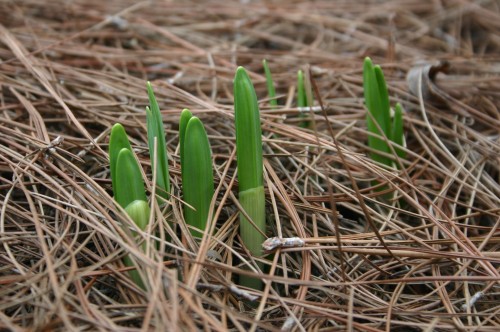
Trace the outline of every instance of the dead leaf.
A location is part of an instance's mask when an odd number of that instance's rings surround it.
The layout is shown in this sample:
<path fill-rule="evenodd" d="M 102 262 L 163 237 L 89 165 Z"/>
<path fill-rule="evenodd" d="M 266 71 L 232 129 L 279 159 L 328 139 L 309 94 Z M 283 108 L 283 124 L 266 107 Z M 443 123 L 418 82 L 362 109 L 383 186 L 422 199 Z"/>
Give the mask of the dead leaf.
<path fill-rule="evenodd" d="M 446 100 L 435 83 L 436 75 L 441 72 L 443 73 L 447 73 L 450 66 L 448 61 L 440 61 L 432 64 L 426 63 L 415 66 L 408 72 L 407 81 L 410 92 L 417 97 L 419 96 L 419 89 L 422 89 L 422 96 L 424 100 L 433 104 L 447 104 Z M 419 80 L 420 76 L 422 77 L 420 87 L 419 84 Z"/>

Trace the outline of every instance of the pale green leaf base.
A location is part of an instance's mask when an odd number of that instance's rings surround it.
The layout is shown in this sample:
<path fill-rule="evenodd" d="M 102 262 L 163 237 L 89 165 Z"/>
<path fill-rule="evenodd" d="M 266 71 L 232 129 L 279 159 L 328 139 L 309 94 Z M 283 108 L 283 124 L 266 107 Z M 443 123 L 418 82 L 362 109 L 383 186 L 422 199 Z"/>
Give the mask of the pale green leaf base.
<path fill-rule="evenodd" d="M 239 193 L 239 199 L 242 206 L 258 228 L 263 232 L 265 232 L 265 201 L 264 186 L 244 191 Z M 240 216 L 240 235 L 245 246 L 254 257 L 261 257 L 263 253 L 262 244 L 266 237 L 260 233 L 241 213 Z M 263 286 L 262 280 L 242 275 L 240 277 L 240 285 L 254 289 L 261 290 Z M 262 272 L 263 264 L 259 263 L 258 266 Z"/>

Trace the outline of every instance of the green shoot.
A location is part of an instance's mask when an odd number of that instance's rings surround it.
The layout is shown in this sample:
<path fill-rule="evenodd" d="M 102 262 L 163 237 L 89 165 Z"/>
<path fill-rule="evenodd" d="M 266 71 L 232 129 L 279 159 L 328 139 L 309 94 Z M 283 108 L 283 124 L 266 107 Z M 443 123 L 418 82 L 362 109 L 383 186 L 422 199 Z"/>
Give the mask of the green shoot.
<path fill-rule="evenodd" d="M 140 230 L 144 231 L 148 225 L 150 213 L 150 208 L 147 202 L 142 200 L 135 200 L 128 205 L 125 210 L 129 216 L 134 222 Z M 130 270 L 129 274 L 131 278 L 137 285 L 143 289 L 145 288 L 144 283 L 138 271 L 136 270 Z M 123 259 L 124 264 L 129 267 L 134 266 L 135 265 L 129 256 L 125 256 Z M 145 242 L 142 246 L 143 253 L 147 250 Z M 135 232 L 132 232 L 132 235 L 135 236 Z"/>
<path fill-rule="evenodd" d="M 239 199 L 242 207 L 254 223 L 257 229 L 252 224 L 244 215 L 240 213 L 240 235 L 244 244 L 253 256 L 259 257 L 263 254 L 261 244 L 265 239 L 264 235 L 266 226 L 265 219 L 265 198 L 263 182 L 263 164 L 260 116 L 257 98 L 253 85 L 244 67 L 238 67 L 234 81 L 234 99 L 237 155 L 237 167 L 239 186 Z M 261 280 L 240 275 L 240 284 L 255 289 L 262 289 L 262 284 Z"/>
<path fill-rule="evenodd" d="M 149 220 L 150 209 L 148 204 L 141 170 L 132 150 L 124 128 L 119 124 L 115 124 L 112 129 L 109 148 L 110 164 L 114 197 L 117 203 L 122 207 L 141 230 L 145 229 Z M 139 287 L 144 288 L 144 284 L 137 270 L 132 270 L 130 273 L 131 278 Z M 126 266 L 135 266 L 129 256 L 125 256 L 123 260 Z"/>
<path fill-rule="evenodd" d="M 119 205 L 125 208 L 131 203 L 136 200 L 140 200 L 147 201 L 147 197 L 145 192 L 143 180 L 140 167 L 135 158 L 132 151 L 124 148 L 119 151 L 117 162 L 115 177 L 116 175 L 116 186 L 115 199 Z"/>
<path fill-rule="evenodd" d="M 265 74 L 268 93 L 268 97 L 270 98 L 270 102 L 271 108 L 276 108 L 278 105 L 276 97 L 275 88 L 270 69 L 268 65 L 267 60 L 264 59 L 262 62 Z"/>
<path fill-rule="evenodd" d="M 374 66 L 370 58 L 366 58 L 364 62 L 363 71 L 363 82 L 365 102 L 369 112 L 366 119 L 369 133 L 377 134 L 381 136 L 385 135 L 390 138 L 390 114 L 389 101 L 386 83 L 380 66 Z M 372 149 L 371 156 L 372 160 L 388 166 L 392 166 L 392 160 L 388 157 L 382 155 L 376 152 L 390 153 L 390 149 L 388 143 L 382 138 L 369 135 L 368 140 L 368 146 Z M 380 127 L 382 132 L 377 128 Z"/>
<path fill-rule="evenodd" d="M 307 99 L 304 81 L 304 77 L 302 69 L 297 72 L 297 106 L 301 108 L 304 108 L 308 106 L 307 103 Z"/>
<path fill-rule="evenodd" d="M 310 90 L 310 85 L 307 85 L 303 71 L 300 69 L 297 73 L 297 105 L 300 110 L 300 118 L 306 118 L 308 113 L 304 113 L 312 111 L 310 109 L 312 105 L 312 100 L 309 98 L 312 98 L 312 91 L 309 91 L 309 95 L 307 92 L 308 86 Z M 300 127 L 305 128 L 309 127 L 309 121 L 303 121 L 300 123 Z"/>
<path fill-rule="evenodd" d="M 181 163 L 184 201 L 190 206 L 184 206 L 184 214 L 186 222 L 201 231 L 205 230 L 212 198 L 214 194 L 214 184 L 212 166 L 211 151 L 207 135 L 202 123 L 199 118 L 193 116 L 189 113 L 183 111 L 184 117 L 181 114 L 181 138 L 180 143 L 183 148 L 183 152 L 181 152 Z M 201 236 L 204 234 L 192 229 L 192 236 Z M 187 125 L 184 123 L 189 116 Z"/>
<path fill-rule="evenodd" d="M 138 163 L 131 148 L 126 132 L 121 124 L 116 124 L 112 127 L 109 147 L 110 163 L 112 182 L 114 197 L 120 206 L 125 208 L 132 202 L 136 200 L 142 200 L 147 201 L 142 174 Z"/>
<path fill-rule="evenodd" d="M 170 191 L 170 183 L 168 165 L 168 159 L 166 147 L 165 134 L 159 106 L 156 100 L 151 84 L 148 81 L 147 86 L 150 107 L 146 107 L 146 117 L 148 141 L 150 156 L 152 167 L 156 164 L 157 168 L 156 179 L 156 185 L 159 190 L 156 192 L 158 196 L 167 199 Z M 157 157 L 155 160 L 155 154 L 154 143 L 156 137 L 157 153 Z"/>
<path fill-rule="evenodd" d="M 116 199 L 116 192 L 117 194 L 116 185 L 117 180 L 116 171 L 116 167 L 117 163 L 118 155 L 121 149 L 125 148 L 132 151 L 132 149 L 125 130 L 121 124 L 117 123 L 112 127 L 111 132 L 109 146 L 110 170 L 112 182 L 112 189 Z"/>
<path fill-rule="evenodd" d="M 380 65 L 373 66 L 371 59 L 367 57 L 364 62 L 363 71 L 363 82 L 365 101 L 368 111 L 366 119 L 367 123 L 368 132 L 376 135 L 383 136 L 399 146 L 403 146 L 404 142 L 403 125 L 403 111 L 400 103 L 396 104 L 394 111 L 394 117 L 391 124 L 390 104 L 386 82 Z M 386 139 L 368 135 L 368 146 L 372 149 L 370 155 L 373 160 L 389 167 L 394 167 L 394 163 L 391 157 L 380 154 L 381 153 L 390 154 L 392 151 Z M 406 159 L 406 153 L 402 148 L 394 147 L 395 152 L 399 158 Z M 385 187 L 379 190 L 386 189 Z"/>

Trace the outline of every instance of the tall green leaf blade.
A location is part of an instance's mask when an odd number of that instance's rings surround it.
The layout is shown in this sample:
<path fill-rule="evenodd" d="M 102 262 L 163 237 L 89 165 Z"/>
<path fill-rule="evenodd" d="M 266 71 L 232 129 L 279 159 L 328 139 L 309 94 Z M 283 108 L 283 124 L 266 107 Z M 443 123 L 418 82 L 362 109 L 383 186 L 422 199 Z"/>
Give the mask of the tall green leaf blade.
<path fill-rule="evenodd" d="M 390 134 L 388 132 L 380 132 L 376 124 L 383 130 L 387 130 L 388 114 L 384 114 L 385 110 L 385 102 L 381 102 L 381 94 L 375 70 L 370 58 L 366 58 L 364 62 L 363 71 L 363 84 L 365 100 L 366 105 L 371 116 L 368 113 L 366 119 L 368 132 L 382 136 Z M 378 151 L 388 153 L 390 152 L 389 146 L 383 139 L 369 135 L 368 138 L 368 146 L 374 150 L 376 150 L 370 154 L 373 160 L 389 166 L 392 166 L 392 160 L 389 158 L 375 152 Z"/>
<path fill-rule="evenodd" d="M 297 74 L 297 106 L 301 109 L 300 118 L 307 118 L 309 114 L 312 103 L 312 92 L 310 89 L 310 84 L 306 84 L 306 77 L 301 69 Z M 310 123 L 309 121 L 302 121 L 299 125 L 300 127 L 305 128 L 309 127 Z M 308 90 L 309 87 L 309 92 Z"/>
<path fill-rule="evenodd" d="M 302 70 L 297 71 L 297 106 L 301 108 L 304 108 L 308 106 L 307 103 L 307 97 L 304 80 L 304 75 Z"/>
<path fill-rule="evenodd" d="M 262 62 L 265 74 L 268 93 L 268 97 L 270 98 L 270 104 L 272 108 L 274 108 L 278 106 L 277 100 L 276 97 L 275 88 L 270 69 L 268 65 L 267 60 L 264 59 Z"/>
<path fill-rule="evenodd" d="M 377 112 L 378 117 L 377 120 L 383 131 L 389 138 L 389 133 L 391 132 L 390 113 L 390 104 L 387 86 L 384 75 L 380 66 L 374 66 L 375 77 L 377 82 L 379 94 L 379 100 L 380 106 Z"/>
<path fill-rule="evenodd" d="M 262 144 L 260 120 L 260 114 L 257 101 L 257 97 L 251 80 L 243 67 L 238 67 L 234 81 L 234 99 L 237 153 L 237 167 L 239 186 L 239 198 L 242 207 L 254 223 L 257 229 L 253 226 L 243 213 L 240 214 L 240 235 L 244 244 L 250 251 L 252 255 L 258 257 L 262 255 L 262 249 L 261 245 L 265 238 L 261 233 L 265 233 L 265 200 L 263 182 L 263 167 Z M 257 289 L 263 288 L 261 280 L 241 275 L 240 280 L 241 285 Z M 261 263 L 259 268 L 263 268 Z"/>
<path fill-rule="evenodd" d="M 132 151 L 126 148 L 122 148 L 118 154 L 115 174 L 116 178 L 116 186 L 115 199 L 119 205 L 125 208 L 131 203 L 136 200 L 140 200 L 147 201 L 147 197 L 145 192 L 143 180 L 140 167 L 135 158 Z"/>
<path fill-rule="evenodd" d="M 234 81 L 234 100 L 236 133 L 237 157 L 238 170 L 239 190 L 242 191 L 255 188 L 263 185 L 263 169 L 261 128 L 260 123 L 260 114 L 255 91 L 252 83 L 248 75 L 243 67 L 238 67 Z"/>
<path fill-rule="evenodd" d="M 185 164 L 184 160 L 185 156 L 184 157 L 185 146 L 184 146 L 186 130 L 189 120 L 191 119 L 193 115 L 192 114 L 188 109 L 184 109 L 181 113 L 179 125 L 179 140 L 180 150 L 181 168 L 181 172 L 183 183 L 184 181 L 184 175 L 186 174 L 184 170 L 184 166 Z"/>
<path fill-rule="evenodd" d="M 117 163 L 118 155 L 121 149 L 125 148 L 132 151 L 132 149 L 125 130 L 121 124 L 117 123 L 112 127 L 111 132 L 109 146 L 110 170 L 112 182 L 113 193 L 116 197 L 117 190 L 116 185 L 116 167 Z"/>
<path fill-rule="evenodd" d="M 170 190 L 170 183 L 168 165 L 168 159 L 166 147 L 165 134 L 160 110 L 151 85 L 148 81 L 147 86 L 150 107 L 146 109 L 146 117 L 148 136 L 148 143 L 152 167 L 154 167 L 155 161 L 156 160 L 157 169 L 156 178 L 156 182 L 158 189 L 157 194 L 164 199 L 168 199 Z M 155 160 L 154 142 L 155 136 L 157 139 L 157 157 Z"/>
<path fill-rule="evenodd" d="M 187 125 L 184 141 L 184 158 L 182 161 L 182 172 L 184 201 L 192 207 L 185 206 L 184 211 L 184 215 L 187 223 L 203 231 L 206 227 L 210 205 L 214 192 L 214 183 L 212 166 L 211 151 L 207 135 L 203 125 L 199 118 L 195 117 L 191 117 Z M 202 233 L 192 230 L 193 236 L 202 236 Z"/>

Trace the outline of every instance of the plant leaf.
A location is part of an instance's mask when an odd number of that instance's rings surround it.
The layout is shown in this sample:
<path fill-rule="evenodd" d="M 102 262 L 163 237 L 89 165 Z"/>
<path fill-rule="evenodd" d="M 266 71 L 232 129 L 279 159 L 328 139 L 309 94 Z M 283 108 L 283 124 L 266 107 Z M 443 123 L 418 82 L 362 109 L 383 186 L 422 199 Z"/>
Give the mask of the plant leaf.
<path fill-rule="evenodd" d="M 375 75 L 378 87 L 379 95 L 379 108 L 377 112 L 377 120 L 383 132 L 388 136 L 391 131 L 390 114 L 390 105 L 388 92 L 386 83 L 384 75 L 380 66 L 376 65 L 374 68 Z"/>
<path fill-rule="evenodd" d="M 276 96 L 274 83 L 272 77 L 271 72 L 266 59 L 265 58 L 262 62 L 265 74 L 268 93 L 268 97 L 270 98 L 270 104 L 272 108 L 274 108 L 278 106 Z"/>
<path fill-rule="evenodd" d="M 152 168 L 154 167 L 156 159 L 157 168 L 156 183 L 158 189 L 157 194 L 164 199 L 169 199 L 170 183 L 168 165 L 168 159 L 166 147 L 165 134 L 160 110 L 151 85 L 149 81 L 147 84 L 147 88 L 150 105 L 151 106 L 146 108 L 146 117 L 147 127 L 148 143 Z M 155 136 L 157 139 L 157 158 L 155 159 L 154 142 Z"/>
<path fill-rule="evenodd" d="M 116 175 L 116 186 L 115 199 L 119 205 L 125 208 L 131 203 L 136 200 L 140 200 L 147 201 L 147 197 L 145 192 L 143 180 L 139 164 L 135 158 L 132 151 L 126 148 L 122 148 L 119 153 L 117 159 L 115 177 Z"/>
<path fill-rule="evenodd" d="M 183 183 L 184 181 L 184 173 L 185 175 L 184 168 L 185 163 L 184 160 L 184 145 L 186 129 L 189 121 L 192 117 L 193 116 L 191 112 L 187 109 L 184 109 L 181 113 L 180 117 L 179 128 L 179 140 L 180 150 L 181 168 L 181 172 Z"/>
<path fill-rule="evenodd" d="M 377 74 L 370 58 L 367 57 L 364 62 L 363 71 L 363 84 L 365 101 L 369 114 L 367 114 L 366 120 L 368 132 L 382 136 L 390 134 L 390 131 L 385 131 L 383 135 L 379 130 L 376 123 L 380 126 L 382 130 L 387 130 L 389 118 L 389 112 L 384 105 L 388 105 L 388 101 L 381 101 L 381 97 L 386 96 L 387 92 L 386 90 L 381 92 L 380 89 L 379 82 L 384 81 L 383 75 L 380 75 L 381 71 Z M 369 135 L 368 138 L 368 146 L 374 150 L 382 152 L 389 153 L 390 150 L 388 145 L 384 139 Z M 388 166 L 392 166 L 392 160 L 389 158 L 381 155 L 376 152 L 372 152 L 371 155 L 372 160 L 376 161 Z"/>
<path fill-rule="evenodd" d="M 184 211 L 185 218 L 187 223 L 203 231 L 206 227 L 210 205 L 214 192 L 214 185 L 211 154 L 210 146 L 207 135 L 202 123 L 199 118 L 192 116 L 187 124 L 184 142 L 184 157 L 182 171 L 184 201 L 188 204 L 193 207 L 185 206 Z M 193 236 L 203 236 L 198 231 L 192 230 Z"/>
<path fill-rule="evenodd" d="M 261 244 L 265 238 L 261 233 L 265 233 L 266 226 L 265 213 L 265 199 L 263 183 L 263 167 L 262 144 L 260 121 L 260 117 L 256 93 L 248 75 L 243 67 L 238 67 L 234 81 L 234 100 L 237 154 L 237 167 L 239 186 L 239 199 L 242 207 L 258 229 L 253 226 L 243 213 L 240 213 L 240 233 L 243 243 L 250 251 L 253 256 L 259 257 L 263 254 Z M 240 284 L 256 289 L 262 289 L 262 282 L 258 279 L 240 276 Z M 259 264 L 262 270 L 263 265 Z"/>
<path fill-rule="evenodd" d="M 234 101 L 236 132 L 237 160 L 239 187 L 239 192 L 258 187 L 263 185 L 263 174 L 262 143 L 260 121 L 260 114 L 255 91 L 252 83 L 246 71 L 243 67 L 238 67 L 234 81 Z"/>
<path fill-rule="evenodd" d="M 117 192 L 116 183 L 117 180 L 116 175 L 116 170 L 118 155 L 121 149 L 125 148 L 132 151 L 132 149 L 125 130 L 121 124 L 117 123 L 112 127 L 111 132 L 109 146 L 110 170 L 112 182 L 113 193 L 116 199 Z"/>
<path fill-rule="evenodd" d="M 304 75 L 302 70 L 297 71 L 297 106 L 301 108 L 304 108 L 308 106 L 307 103 L 307 97 L 305 87 L 304 79 Z"/>

